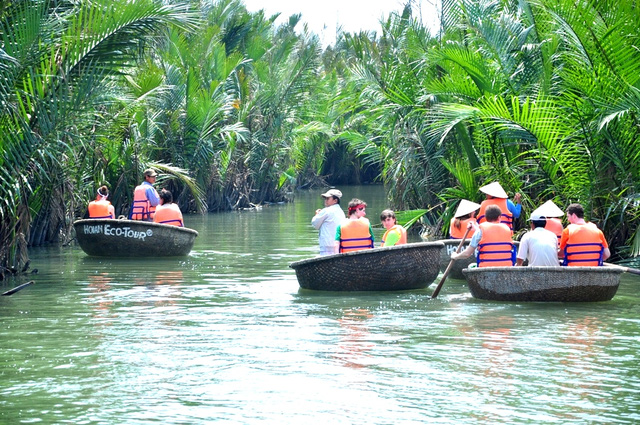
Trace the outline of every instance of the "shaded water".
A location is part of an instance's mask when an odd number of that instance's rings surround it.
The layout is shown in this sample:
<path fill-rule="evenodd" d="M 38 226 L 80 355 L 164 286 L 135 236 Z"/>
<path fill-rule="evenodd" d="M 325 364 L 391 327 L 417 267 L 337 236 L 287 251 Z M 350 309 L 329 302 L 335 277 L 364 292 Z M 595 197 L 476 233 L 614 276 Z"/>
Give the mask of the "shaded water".
<path fill-rule="evenodd" d="M 639 352 L 640 348 L 640 278 L 623 274 L 620 290 L 611 302 L 583 304 L 499 303 L 472 299 L 463 281 L 448 280 L 437 300 L 429 299 L 433 288 L 397 293 L 319 293 L 300 290 L 288 263 L 315 255 L 317 234 L 309 223 L 315 209 L 322 205 L 319 191 L 298 193 L 294 204 L 270 206 L 261 210 L 186 217 L 186 224 L 200 232 L 192 254 L 188 258 L 156 260 L 98 259 L 85 256 L 78 247 L 31 250 L 32 266 L 40 270 L 32 278 L 36 283 L 9 297 L 0 297 L 0 424 L 32 423 L 119 424 L 293 423 L 316 424 L 510 423 L 519 424 L 634 424 L 640 422 Z M 346 200 L 356 195 L 369 202 L 368 217 L 376 224 L 379 212 L 387 207 L 380 187 L 343 188 Z M 2 283 L 2 292 L 25 280 Z"/>

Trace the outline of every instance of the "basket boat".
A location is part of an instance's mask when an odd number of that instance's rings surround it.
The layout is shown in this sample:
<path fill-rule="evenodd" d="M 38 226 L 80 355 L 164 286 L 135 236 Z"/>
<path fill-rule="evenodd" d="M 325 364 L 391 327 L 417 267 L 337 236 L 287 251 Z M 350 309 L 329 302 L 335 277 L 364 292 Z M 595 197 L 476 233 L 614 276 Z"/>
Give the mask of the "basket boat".
<path fill-rule="evenodd" d="M 620 275 L 625 269 L 616 267 L 559 267 L 500 267 L 468 268 L 463 270 L 472 296 L 479 299 L 499 301 L 548 301 L 571 302 L 585 302 L 606 301 L 612 299 L 619 287 Z"/>
<path fill-rule="evenodd" d="M 192 248 L 198 232 L 192 229 L 150 222 L 131 220 L 109 219 L 82 219 L 74 222 L 76 237 L 81 248 L 85 253 L 91 256 L 110 257 L 172 257 L 188 255 Z"/>
<path fill-rule="evenodd" d="M 421 242 L 331 255 L 302 260 L 289 264 L 295 271 L 300 287 L 306 289 L 330 291 L 390 291 L 426 288 L 435 280 L 439 272 L 439 264 L 441 252 L 444 246 L 441 242 Z"/>

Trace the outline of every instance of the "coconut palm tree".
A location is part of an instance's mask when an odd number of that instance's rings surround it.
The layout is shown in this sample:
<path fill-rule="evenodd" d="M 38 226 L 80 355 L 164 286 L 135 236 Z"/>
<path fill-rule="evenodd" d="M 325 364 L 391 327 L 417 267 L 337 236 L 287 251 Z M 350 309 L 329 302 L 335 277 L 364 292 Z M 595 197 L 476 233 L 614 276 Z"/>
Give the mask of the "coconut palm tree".
<path fill-rule="evenodd" d="M 0 207 L 0 215 L 2 219 L 0 265 L 20 268 L 25 259 L 20 257 L 27 240 L 35 245 L 53 239 L 72 216 L 77 198 L 73 184 L 76 180 L 75 173 L 84 172 L 75 167 L 75 155 L 87 141 L 97 134 L 101 118 L 96 112 L 105 101 L 110 86 L 123 67 L 132 65 L 139 55 L 147 37 L 170 25 L 190 28 L 195 21 L 186 4 L 178 3 L 167 5 L 151 0 L 126 1 L 122 0 L 70 1 L 11 2 L 3 12 L 0 30 L 0 85 L 1 105 L 0 132 L 2 139 L 0 154 L 0 199 L 5 200 Z"/>

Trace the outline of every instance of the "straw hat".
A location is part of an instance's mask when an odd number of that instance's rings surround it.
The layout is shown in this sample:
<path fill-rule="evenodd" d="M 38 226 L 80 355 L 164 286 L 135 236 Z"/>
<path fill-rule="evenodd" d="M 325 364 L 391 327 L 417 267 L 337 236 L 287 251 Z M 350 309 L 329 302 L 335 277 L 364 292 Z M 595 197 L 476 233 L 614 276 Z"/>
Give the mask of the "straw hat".
<path fill-rule="evenodd" d="M 507 199 L 508 195 L 507 194 L 499 183 L 500 182 L 494 182 L 484 186 L 479 189 L 482 192 L 493 197 Z"/>
<path fill-rule="evenodd" d="M 552 200 L 548 200 L 542 205 L 536 209 L 532 212 L 532 216 L 535 212 L 541 216 L 548 217 L 563 217 L 564 213 Z"/>
<path fill-rule="evenodd" d="M 477 210 L 481 207 L 481 205 L 464 199 L 462 199 L 459 205 L 456 210 L 454 217 L 457 218 L 471 213 Z"/>

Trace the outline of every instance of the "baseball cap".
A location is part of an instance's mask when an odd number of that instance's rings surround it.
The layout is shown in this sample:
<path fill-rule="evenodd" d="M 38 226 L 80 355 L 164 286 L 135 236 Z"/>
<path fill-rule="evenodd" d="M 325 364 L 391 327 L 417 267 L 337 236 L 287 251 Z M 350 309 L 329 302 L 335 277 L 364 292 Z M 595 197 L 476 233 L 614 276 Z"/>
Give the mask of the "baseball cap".
<path fill-rule="evenodd" d="M 322 194 L 320 195 L 325 198 L 332 197 L 336 196 L 334 197 L 341 198 L 342 196 L 342 192 L 339 190 L 335 189 L 331 189 L 326 192 Z"/>
<path fill-rule="evenodd" d="M 148 170 L 145 170 L 143 174 L 144 174 L 145 177 L 152 177 L 157 176 L 156 172 L 155 171 L 151 169 L 146 169 Z"/>
<path fill-rule="evenodd" d="M 533 212 L 532 212 L 529 218 L 529 221 L 535 221 L 542 220 L 546 220 L 546 217 L 539 212 L 535 211 Z"/>

